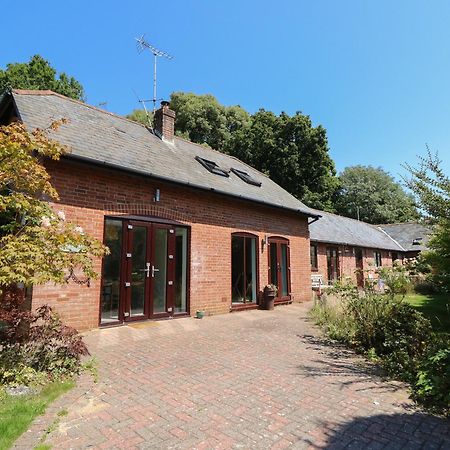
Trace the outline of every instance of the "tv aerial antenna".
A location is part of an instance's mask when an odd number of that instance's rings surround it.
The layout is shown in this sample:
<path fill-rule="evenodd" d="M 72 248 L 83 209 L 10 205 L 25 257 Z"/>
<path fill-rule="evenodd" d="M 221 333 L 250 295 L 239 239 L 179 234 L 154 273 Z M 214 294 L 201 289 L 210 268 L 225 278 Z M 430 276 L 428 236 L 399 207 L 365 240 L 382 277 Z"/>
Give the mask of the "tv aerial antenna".
<path fill-rule="evenodd" d="M 145 112 L 149 127 L 152 129 L 153 128 L 152 123 L 152 119 L 146 107 L 146 103 L 153 101 L 151 100 L 145 100 L 140 98 L 137 94 L 135 90 L 133 88 L 133 91 L 137 99 L 137 100 L 142 106 Z"/>
<path fill-rule="evenodd" d="M 153 103 L 153 114 L 156 110 L 157 94 L 157 58 L 162 57 L 172 61 L 173 56 L 164 51 L 158 49 L 152 45 L 147 41 L 144 38 L 145 35 L 141 35 L 143 36 L 136 38 L 138 52 L 141 53 L 145 50 L 149 50 L 153 54 L 154 58 L 153 86 L 153 99 L 151 100 Z"/>

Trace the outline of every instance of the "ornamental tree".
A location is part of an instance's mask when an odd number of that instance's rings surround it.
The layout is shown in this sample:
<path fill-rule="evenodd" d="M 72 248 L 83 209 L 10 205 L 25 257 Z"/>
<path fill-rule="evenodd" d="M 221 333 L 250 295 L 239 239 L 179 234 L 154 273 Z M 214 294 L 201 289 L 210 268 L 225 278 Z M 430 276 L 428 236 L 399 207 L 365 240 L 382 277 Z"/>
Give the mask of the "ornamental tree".
<path fill-rule="evenodd" d="M 49 282 L 64 283 L 67 274 L 73 271 L 80 271 L 88 278 L 95 278 L 97 274 L 93 267 L 93 258 L 102 256 L 108 251 L 101 242 L 85 233 L 81 227 L 66 221 L 64 213 L 53 209 L 49 202 L 58 200 L 58 195 L 50 181 L 50 176 L 41 161 L 46 157 L 57 161 L 66 150 L 63 146 L 48 137 L 49 131 L 55 131 L 65 120 L 51 123 L 50 128 L 27 131 L 23 124 L 16 122 L 0 127 L 0 291 L 15 284 L 33 285 Z"/>
<path fill-rule="evenodd" d="M 426 157 L 421 157 L 418 168 L 407 164 L 405 166 L 411 176 L 410 178 L 405 180 L 408 186 L 415 194 L 422 212 L 425 220 L 433 225 L 433 230 L 428 245 L 430 251 L 425 253 L 424 258 L 430 262 L 435 269 L 437 280 L 450 292 L 450 177 L 442 170 L 440 161 L 437 154 L 432 154 L 429 148 Z"/>

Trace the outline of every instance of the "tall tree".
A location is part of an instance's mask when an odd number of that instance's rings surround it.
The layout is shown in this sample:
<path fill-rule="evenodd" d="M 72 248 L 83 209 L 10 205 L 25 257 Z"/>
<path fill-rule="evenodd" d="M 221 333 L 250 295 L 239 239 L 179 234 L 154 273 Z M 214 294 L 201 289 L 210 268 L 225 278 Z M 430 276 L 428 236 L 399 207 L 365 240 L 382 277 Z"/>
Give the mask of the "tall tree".
<path fill-rule="evenodd" d="M 389 173 L 380 168 L 357 165 L 345 169 L 339 176 L 341 187 L 336 200 L 336 209 L 339 214 L 357 219 L 359 214 L 360 220 L 370 223 L 376 224 L 402 222 L 419 219 L 419 215 L 415 206 L 413 196 L 405 192 Z"/>
<path fill-rule="evenodd" d="M 333 210 L 332 197 L 338 186 L 335 171 L 334 163 L 329 154 L 326 134 L 326 130 L 320 126 L 314 127 L 309 117 L 297 112 L 293 117 L 283 112 L 278 116 L 271 112 L 262 109 L 251 116 L 249 125 L 243 128 L 233 135 L 229 152 L 266 174 L 286 190 L 312 207 L 328 210 Z"/>
<path fill-rule="evenodd" d="M 309 117 L 298 112 L 292 117 L 285 113 L 278 115 L 266 110 L 261 110 L 251 115 L 239 106 L 226 107 L 220 104 L 213 95 L 197 95 L 190 93 L 175 92 L 171 96 L 171 107 L 176 113 L 176 133 L 197 143 L 206 144 L 216 149 L 234 156 L 267 174 L 275 181 L 295 196 L 313 207 L 329 210 L 333 210 L 332 199 L 338 185 L 333 161 L 329 155 L 325 128 L 320 126 L 314 127 Z"/>
<path fill-rule="evenodd" d="M 247 124 L 249 119 L 249 115 L 245 110 L 238 106 L 226 107 L 220 104 L 214 96 L 210 95 L 198 95 L 191 93 L 175 92 L 171 94 L 170 101 L 171 108 L 176 112 L 176 121 L 175 126 L 177 134 L 194 142 L 207 145 L 219 151 L 226 151 L 231 135 Z"/>
<path fill-rule="evenodd" d="M 73 77 L 69 76 L 62 71 L 57 78 L 57 71 L 51 66 L 49 62 L 39 55 L 34 55 L 28 63 L 12 63 L 8 64 L 5 70 L 0 69 L 0 95 L 11 89 L 51 90 L 71 98 L 84 101 L 84 90 L 81 84 Z"/>
<path fill-rule="evenodd" d="M 427 222 L 433 224 L 433 232 L 427 245 L 432 250 L 425 254 L 425 259 L 429 261 L 435 268 L 435 279 L 450 291 L 450 178 L 443 171 L 440 166 L 441 162 L 436 154 L 433 154 L 428 150 L 427 156 L 420 159 L 419 167 L 415 168 L 407 164 L 406 167 L 411 174 L 411 178 L 406 180 L 408 187 L 413 191 L 417 198 L 420 207 Z"/>

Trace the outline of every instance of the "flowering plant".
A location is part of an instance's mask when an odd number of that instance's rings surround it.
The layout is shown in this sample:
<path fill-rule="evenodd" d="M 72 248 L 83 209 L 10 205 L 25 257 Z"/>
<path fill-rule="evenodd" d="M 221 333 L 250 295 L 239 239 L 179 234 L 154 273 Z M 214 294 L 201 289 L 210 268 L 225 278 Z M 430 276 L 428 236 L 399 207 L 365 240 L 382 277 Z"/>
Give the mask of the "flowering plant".
<path fill-rule="evenodd" d="M 270 290 L 275 291 L 276 294 L 278 291 L 278 287 L 274 284 L 268 284 L 265 286 L 265 290 Z"/>

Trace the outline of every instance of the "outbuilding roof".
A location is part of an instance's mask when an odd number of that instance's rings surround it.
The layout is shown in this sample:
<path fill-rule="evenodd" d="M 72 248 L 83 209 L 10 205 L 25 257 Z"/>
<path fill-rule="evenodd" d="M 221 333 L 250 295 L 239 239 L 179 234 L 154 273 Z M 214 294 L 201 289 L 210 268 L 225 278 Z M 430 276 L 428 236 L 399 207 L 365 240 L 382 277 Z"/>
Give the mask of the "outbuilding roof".
<path fill-rule="evenodd" d="M 371 248 L 398 251 L 406 251 L 398 242 L 377 226 L 353 219 L 330 213 L 320 211 L 321 218 L 310 225 L 310 240 L 314 241 Z"/>
<path fill-rule="evenodd" d="M 411 222 L 404 223 L 388 224 L 378 225 L 381 228 L 400 244 L 406 251 L 422 251 L 427 249 L 427 245 L 431 231 L 430 227 L 419 223 Z"/>
<path fill-rule="evenodd" d="M 53 137 L 63 144 L 69 146 L 69 157 L 124 170 L 152 177 L 267 205 L 277 207 L 314 217 L 321 214 L 309 208 L 262 173 L 233 157 L 203 146 L 175 137 L 173 144 L 162 140 L 148 128 L 125 118 L 49 91 L 34 91 L 14 90 L 11 94 L 17 112 L 21 121 L 29 128 L 45 128 L 53 121 L 64 118 L 70 120 L 56 131 Z M 212 162 L 228 172 L 230 176 L 220 176 L 207 170 L 197 161 L 196 156 Z M 246 173 L 257 183 L 251 184 L 246 182 L 231 169 Z"/>

